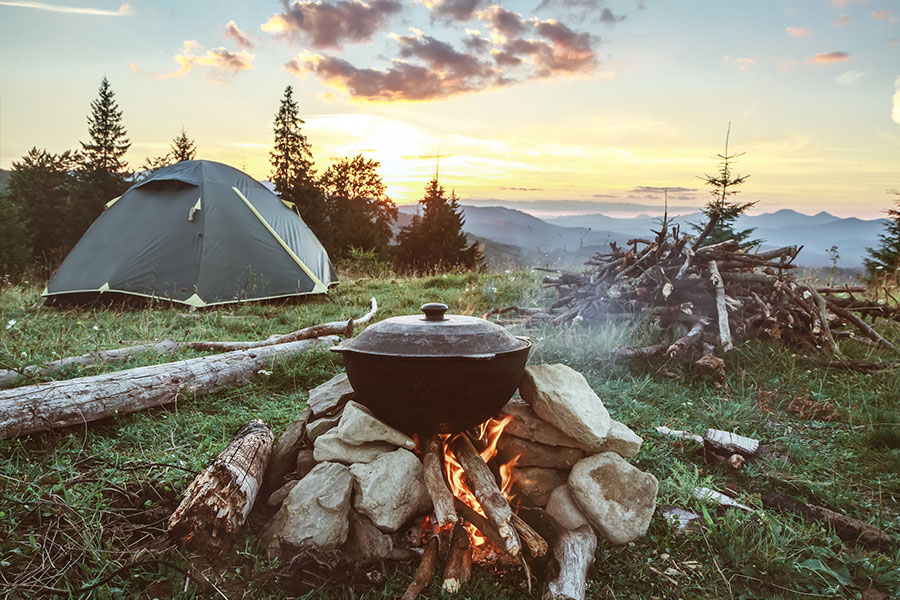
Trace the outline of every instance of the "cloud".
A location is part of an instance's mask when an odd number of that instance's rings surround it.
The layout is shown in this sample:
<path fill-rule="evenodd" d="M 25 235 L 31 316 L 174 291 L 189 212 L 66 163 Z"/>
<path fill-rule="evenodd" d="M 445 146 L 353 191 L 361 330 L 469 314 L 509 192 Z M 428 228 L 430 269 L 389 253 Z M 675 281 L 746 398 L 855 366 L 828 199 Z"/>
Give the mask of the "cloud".
<path fill-rule="evenodd" d="M 645 192 L 653 193 L 657 194 L 667 192 L 685 193 L 686 192 L 696 192 L 697 188 L 689 188 L 673 186 L 673 187 L 640 186 L 639 186 L 637 186 L 629 191 L 638 193 Z"/>
<path fill-rule="evenodd" d="M 424 4 L 430 9 L 435 16 L 448 20 L 454 20 L 464 22 L 472 19 L 477 11 L 489 3 L 485 0 L 425 0 Z"/>
<path fill-rule="evenodd" d="M 374 33 L 386 26 L 388 17 L 401 11 L 404 5 L 397 0 L 371 0 L 367 3 L 357 0 L 297 0 L 289 4 L 287 0 L 283 0 L 284 11 L 273 15 L 266 23 L 261 26 L 262 30 L 275 36 L 293 39 L 303 39 L 309 42 L 313 47 L 322 49 L 327 48 L 340 49 L 345 42 L 365 42 L 371 40 Z"/>
<path fill-rule="evenodd" d="M 900 38 L 892 38 L 888 40 L 888 44 L 892 45 L 896 45 L 900 44 Z"/>
<path fill-rule="evenodd" d="M 600 21 L 608 25 L 613 25 L 626 19 L 625 15 L 616 15 L 608 8 L 604 7 L 601 11 L 599 18 Z"/>
<path fill-rule="evenodd" d="M 857 81 L 868 73 L 864 71 L 850 70 L 836 77 L 835 80 L 838 84 L 850 87 L 854 87 Z"/>
<path fill-rule="evenodd" d="M 894 122 L 900 125 L 900 76 L 898 76 L 895 82 L 895 91 L 893 97 L 893 101 L 892 118 Z"/>
<path fill-rule="evenodd" d="M 813 31 L 808 27 L 802 27 L 798 28 L 788 26 L 785 31 L 790 35 L 796 38 L 810 37 L 813 35 Z"/>
<path fill-rule="evenodd" d="M 510 38 L 518 36 L 527 28 L 527 24 L 522 21 L 521 15 L 506 9 L 498 5 L 494 5 L 487 9 L 477 13 L 477 17 L 488 25 L 493 33 L 504 38 Z"/>
<path fill-rule="evenodd" d="M 501 187 L 500 190 L 517 191 L 543 191 L 545 188 L 523 187 Z"/>
<path fill-rule="evenodd" d="M 255 46 L 244 32 L 239 28 L 234 20 L 231 20 L 227 23 L 225 36 L 237 43 L 240 47 L 248 50 L 254 48 Z"/>
<path fill-rule="evenodd" d="M 86 7 L 82 8 L 78 7 L 64 6 L 43 3 L 43 2 L 24 0 L 0 0 L 0 5 L 13 7 L 28 8 L 46 11 L 85 15 L 102 16 L 129 16 L 134 14 L 133 7 L 128 3 L 122 3 L 117 11 Z"/>
<path fill-rule="evenodd" d="M 846 8 L 850 4 L 864 4 L 869 0 L 830 0 L 831 5 L 836 8 Z"/>
<path fill-rule="evenodd" d="M 544 77 L 561 72 L 566 72 L 570 73 L 591 70 L 596 66 L 596 56 L 592 47 L 594 37 L 586 32 L 575 32 L 564 24 L 554 20 L 543 21 L 535 19 L 534 24 L 535 30 L 543 37 L 549 40 L 552 44 L 540 43 L 534 46 L 534 50 L 531 54 L 539 75 Z"/>
<path fill-rule="evenodd" d="M 222 47 L 214 49 L 205 49 L 195 40 L 184 41 L 182 52 L 174 56 L 174 60 L 180 65 L 177 71 L 156 77 L 161 80 L 184 77 L 193 70 L 194 66 L 207 68 L 207 79 L 212 82 L 221 83 L 229 80 L 239 72 L 253 68 L 252 63 L 255 56 L 245 51 L 234 53 Z"/>
<path fill-rule="evenodd" d="M 825 64 L 844 61 L 849 59 L 849 53 L 837 51 L 839 52 L 820 53 L 809 59 L 813 62 L 819 64 Z"/>
<path fill-rule="evenodd" d="M 890 9 L 884 9 L 880 10 L 872 11 L 871 15 L 873 18 L 881 20 L 888 20 L 892 24 L 897 23 L 899 19 L 893 13 Z"/>
<path fill-rule="evenodd" d="M 490 78 L 494 73 L 488 66 L 483 64 L 473 55 L 458 52 L 449 44 L 414 30 L 414 35 L 399 36 L 391 35 L 401 46 L 399 53 L 400 57 L 406 59 L 419 59 L 432 69 L 449 78 L 453 77 L 458 79 L 479 78 Z"/>
<path fill-rule="evenodd" d="M 834 26 L 844 26 L 849 25 L 853 22 L 850 16 L 845 13 L 834 20 L 832 24 Z"/>
<path fill-rule="evenodd" d="M 732 62 L 737 64 L 742 72 L 747 72 L 751 66 L 756 65 L 756 60 L 752 58 L 746 57 L 737 57 L 725 56 L 723 58 L 723 62 Z"/>
<path fill-rule="evenodd" d="M 539 11 L 546 8 L 558 5 L 570 10 L 572 14 L 583 20 L 588 19 L 601 22 L 607 25 L 614 25 L 626 19 L 626 15 L 617 15 L 607 7 L 600 8 L 605 2 L 605 0 L 543 0 L 534 10 Z M 644 9 L 643 3 L 639 1 L 638 8 Z"/>

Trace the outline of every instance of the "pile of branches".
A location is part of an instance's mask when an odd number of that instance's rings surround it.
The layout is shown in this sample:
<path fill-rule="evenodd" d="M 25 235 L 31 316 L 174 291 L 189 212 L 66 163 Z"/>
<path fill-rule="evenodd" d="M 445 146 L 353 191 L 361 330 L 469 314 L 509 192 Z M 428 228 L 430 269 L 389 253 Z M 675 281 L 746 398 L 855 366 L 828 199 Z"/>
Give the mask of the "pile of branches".
<path fill-rule="evenodd" d="M 713 218 L 697 238 L 680 232 L 677 225 L 670 230 L 665 220 L 653 239 L 631 239 L 624 248 L 613 242 L 609 253 L 597 253 L 586 263 L 591 268 L 584 272 L 541 269 L 554 274 L 543 279 L 544 286 L 555 288 L 557 299 L 547 308 L 521 308 L 513 306 L 493 309 L 485 317 L 507 313 L 523 314 L 525 323 L 548 323 L 558 326 L 580 322 L 591 323 L 618 318 L 636 322 L 643 316 L 654 316 L 660 323 L 660 335 L 652 345 L 616 348 L 614 354 L 627 358 L 667 355 L 671 358 L 693 358 L 699 369 L 710 371 L 723 367 L 722 355 L 743 339 L 759 336 L 833 355 L 839 354 L 836 341 L 845 336 L 860 339 L 866 343 L 896 351 L 896 346 L 882 336 L 866 319 L 883 318 L 900 321 L 899 307 L 860 299 L 852 294 L 865 291 L 864 287 L 816 288 L 794 278 L 794 262 L 803 246 L 788 246 L 772 250 L 751 252 L 733 240 L 703 245 L 715 223 Z"/>

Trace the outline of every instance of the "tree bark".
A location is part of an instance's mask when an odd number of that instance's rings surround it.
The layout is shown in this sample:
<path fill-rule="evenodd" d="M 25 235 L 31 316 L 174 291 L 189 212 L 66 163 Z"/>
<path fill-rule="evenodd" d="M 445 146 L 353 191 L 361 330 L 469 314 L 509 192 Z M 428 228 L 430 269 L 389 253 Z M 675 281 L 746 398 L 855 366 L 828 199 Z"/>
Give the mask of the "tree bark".
<path fill-rule="evenodd" d="M 168 534 L 177 540 L 180 545 L 198 551 L 219 552 L 225 549 L 242 526 L 254 504 L 271 451 L 273 440 L 273 432 L 261 421 L 255 419 L 242 426 L 225 449 L 194 480 L 185 492 L 184 498 L 168 521 Z"/>
<path fill-rule="evenodd" d="M 424 468 L 424 483 L 432 501 L 437 522 L 440 527 L 455 523 L 459 520 L 454 507 L 453 496 L 448 488 L 444 478 L 439 451 L 441 447 L 437 437 L 432 435 L 424 440 L 424 455 L 422 459 Z"/>
<path fill-rule="evenodd" d="M 259 377 L 259 371 L 281 361 L 316 348 L 331 345 L 338 341 L 337 336 L 327 336 L 309 340 L 304 340 L 255 349 L 238 351 L 125 370 L 106 374 L 20 387 L 0 392 L 0 438 L 9 438 L 69 426 L 83 424 L 114 415 L 126 414 L 175 402 L 179 397 L 212 393 L 227 387 L 251 381 Z"/>
<path fill-rule="evenodd" d="M 457 523 L 452 530 L 442 581 L 442 588 L 448 592 L 453 593 L 458 592 L 462 585 L 468 582 L 471 578 L 472 549 L 468 533 L 462 523 Z"/>

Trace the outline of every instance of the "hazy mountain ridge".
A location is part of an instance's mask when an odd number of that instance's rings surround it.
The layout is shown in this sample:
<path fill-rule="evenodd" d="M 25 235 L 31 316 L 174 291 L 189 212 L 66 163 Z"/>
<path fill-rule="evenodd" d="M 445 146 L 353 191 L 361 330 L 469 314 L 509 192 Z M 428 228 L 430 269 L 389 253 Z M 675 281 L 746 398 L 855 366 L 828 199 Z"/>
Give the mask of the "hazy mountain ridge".
<path fill-rule="evenodd" d="M 621 244 L 631 237 L 648 237 L 659 225 L 660 217 L 641 215 L 631 218 L 610 217 L 603 214 L 573 215 L 542 219 L 519 210 L 503 207 L 472 206 L 462 205 L 466 220 L 464 230 L 472 239 L 491 240 L 504 247 L 503 258 L 509 259 L 511 246 L 521 248 L 519 263 L 546 264 L 556 262 L 579 263 L 597 250 L 606 249 L 611 240 Z M 764 239 L 763 249 L 792 245 L 804 245 L 797 261 L 798 265 L 814 267 L 832 266 L 828 251 L 832 245 L 837 246 L 839 257 L 836 265 L 847 268 L 861 268 L 868 247 L 878 246 L 878 234 L 883 232 L 887 219 L 866 220 L 855 218 L 842 218 L 823 211 L 811 216 L 789 209 L 783 209 L 774 212 L 741 217 L 737 223 L 740 228 L 756 228 L 755 237 Z M 680 225 L 683 231 L 692 231 L 691 224 L 701 222 L 703 215 L 698 212 L 671 218 L 671 223 Z M 409 222 L 416 209 L 416 204 L 400 206 L 401 215 L 398 226 Z M 488 247 L 488 259 L 493 258 Z"/>

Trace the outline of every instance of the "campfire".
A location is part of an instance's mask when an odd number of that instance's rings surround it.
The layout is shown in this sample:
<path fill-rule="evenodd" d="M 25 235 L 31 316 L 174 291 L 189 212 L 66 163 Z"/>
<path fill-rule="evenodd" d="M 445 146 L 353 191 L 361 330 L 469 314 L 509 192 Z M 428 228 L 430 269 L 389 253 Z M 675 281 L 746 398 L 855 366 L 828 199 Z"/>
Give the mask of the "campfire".
<path fill-rule="evenodd" d="M 470 580 L 473 565 L 499 561 L 522 566 L 530 589 L 534 572 L 546 583 L 544 598 L 584 598 L 587 573 L 600 538 L 619 545 L 644 536 L 655 508 L 657 480 L 626 462 L 639 451 L 642 440 L 625 425 L 614 421 L 582 375 L 563 365 L 539 365 L 527 368 L 518 394 L 494 417 L 461 433 L 408 435 L 382 422 L 358 401 L 344 373 L 310 391 L 308 406 L 273 446 L 271 432 L 258 420 L 241 429 L 223 453 L 194 481 L 169 523 L 170 534 L 185 546 L 204 551 L 227 546 L 247 516 L 257 494 L 273 514 L 261 532 L 271 553 L 289 561 L 299 553 L 337 551 L 361 565 L 381 560 L 419 560 L 419 567 L 404 597 L 414 600 L 439 572 L 443 589 L 456 593 Z"/>

